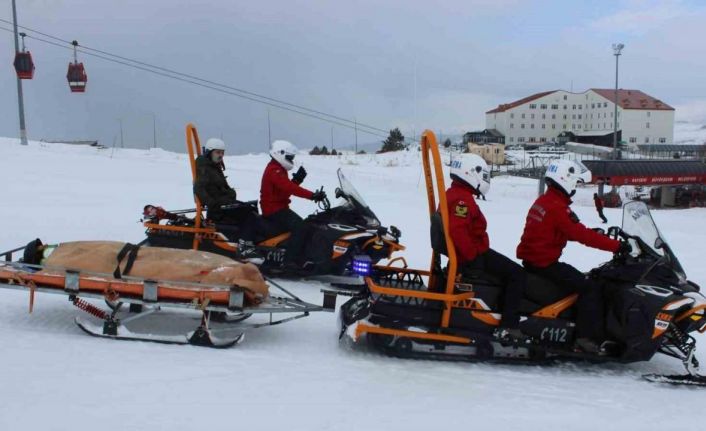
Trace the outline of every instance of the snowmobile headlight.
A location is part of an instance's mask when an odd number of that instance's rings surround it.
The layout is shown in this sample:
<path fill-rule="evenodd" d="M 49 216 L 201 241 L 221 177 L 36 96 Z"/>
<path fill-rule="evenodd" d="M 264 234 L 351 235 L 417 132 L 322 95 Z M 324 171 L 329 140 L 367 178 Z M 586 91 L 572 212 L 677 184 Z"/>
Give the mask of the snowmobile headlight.
<path fill-rule="evenodd" d="M 352 270 L 354 274 L 361 276 L 367 276 L 371 274 L 372 268 L 372 261 L 369 255 L 358 255 L 353 258 L 352 263 Z"/>

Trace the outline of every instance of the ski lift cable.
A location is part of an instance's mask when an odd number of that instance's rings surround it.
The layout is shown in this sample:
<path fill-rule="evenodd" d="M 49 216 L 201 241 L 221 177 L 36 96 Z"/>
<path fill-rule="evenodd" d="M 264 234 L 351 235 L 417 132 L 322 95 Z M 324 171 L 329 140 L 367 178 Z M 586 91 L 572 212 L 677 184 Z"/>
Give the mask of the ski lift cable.
<path fill-rule="evenodd" d="M 354 126 L 348 128 L 364 127 L 362 128 L 378 131 L 387 134 L 388 130 L 383 129 L 331 114 L 281 100 L 273 98 L 246 90 L 195 76 L 170 69 L 115 54 L 105 51 L 81 45 L 81 52 L 87 54 L 91 54 L 85 51 L 90 51 L 122 60 L 128 62 L 169 73 L 175 75 L 202 82 L 251 96 L 312 113 L 334 119 L 341 122 L 349 123 Z M 28 31 L 62 42 L 70 45 L 73 42 L 36 30 L 25 26 L 17 25 Z M 12 22 L 8 20 L 0 18 L 0 22 L 11 24 Z M 35 36 L 27 36 L 38 40 Z"/>
<path fill-rule="evenodd" d="M 185 78 L 171 75 L 151 69 L 97 54 L 78 49 L 81 53 L 111 62 L 141 70 L 157 75 L 209 89 L 222 93 L 235 96 L 291 112 L 351 129 L 355 129 L 355 126 L 330 119 L 306 112 L 269 102 L 261 100 L 245 95 L 230 91 L 224 89 Z M 59 43 L 29 35 L 26 36 L 41 42 L 66 49 L 73 50 L 73 46 L 69 47 Z M 378 132 L 362 129 L 358 129 L 359 131 L 380 137 L 387 137 Z M 0 26 L 0 30 L 4 30 L 10 32 L 14 31 Z"/>

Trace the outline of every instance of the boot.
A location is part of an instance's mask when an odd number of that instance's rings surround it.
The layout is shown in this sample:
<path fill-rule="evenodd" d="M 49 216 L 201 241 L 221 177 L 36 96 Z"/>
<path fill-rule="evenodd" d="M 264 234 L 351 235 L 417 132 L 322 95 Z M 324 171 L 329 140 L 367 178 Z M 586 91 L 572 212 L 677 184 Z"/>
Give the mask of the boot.
<path fill-rule="evenodd" d="M 586 353 L 595 354 L 601 356 L 605 355 L 605 351 L 600 344 L 589 338 L 577 338 L 574 344 L 574 350 L 578 352 L 582 352 Z"/>

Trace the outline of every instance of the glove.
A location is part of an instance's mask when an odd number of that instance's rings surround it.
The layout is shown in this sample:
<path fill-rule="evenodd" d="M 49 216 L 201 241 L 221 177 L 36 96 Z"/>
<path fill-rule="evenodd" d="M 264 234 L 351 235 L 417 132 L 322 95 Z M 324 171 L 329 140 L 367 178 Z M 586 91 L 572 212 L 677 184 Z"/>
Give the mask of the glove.
<path fill-rule="evenodd" d="M 312 198 L 313 201 L 318 203 L 326 199 L 326 193 L 322 190 L 318 190 L 313 193 Z"/>
<path fill-rule="evenodd" d="M 629 255 L 632 251 L 632 247 L 629 242 L 625 241 L 621 241 L 618 249 L 615 254 L 619 256 L 625 256 Z"/>
<path fill-rule="evenodd" d="M 292 181 L 297 184 L 302 184 L 307 175 L 307 173 L 303 166 L 300 166 L 298 170 L 294 173 L 292 177 Z"/>

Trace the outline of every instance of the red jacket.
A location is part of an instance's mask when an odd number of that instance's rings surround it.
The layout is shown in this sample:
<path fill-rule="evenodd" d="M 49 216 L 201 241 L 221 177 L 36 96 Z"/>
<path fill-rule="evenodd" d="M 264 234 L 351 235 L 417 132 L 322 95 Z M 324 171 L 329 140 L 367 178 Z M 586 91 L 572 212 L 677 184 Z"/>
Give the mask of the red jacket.
<path fill-rule="evenodd" d="M 313 193 L 310 191 L 301 187 L 295 183 L 289 178 L 286 170 L 276 161 L 273 158 L 266 167 L 262 177 L 260 196 L 260 204 L 263 216 L 268 216 L 289 207 L 290 199 L 292 195 L 307 199 L 312 199 Z"/>
<path fill-rule="evenodd" d="M 449 232 L 457 254 L 459 263 L 463 263 L 474 260 L 477 256 L 486 252 L 489 248 L 489 238 L 486 231 L 487 225 L 486 220 L 475 201 L 475 194 L 471 187 L 461 182 L 454 180 L 450 188 L 446 191 L 447 205 L 449 216 Z"/>
<path fill-rule="evenodd" d="M 539 197 L 533 204 L 528 213 L 524 230 L 520 243 L 517 248 L 517 257 L 530 265 L 541 268 L 546 267 L 558 261 L 568 241 L 576 241 L 590 247 L 612 252 L 616 252 L 620 246 L 620 242 L 592 230 L 583 225 L 569 207 L 571 201 L 569 197 L 552 187 L 549 187 L 546 193 Z"/>

